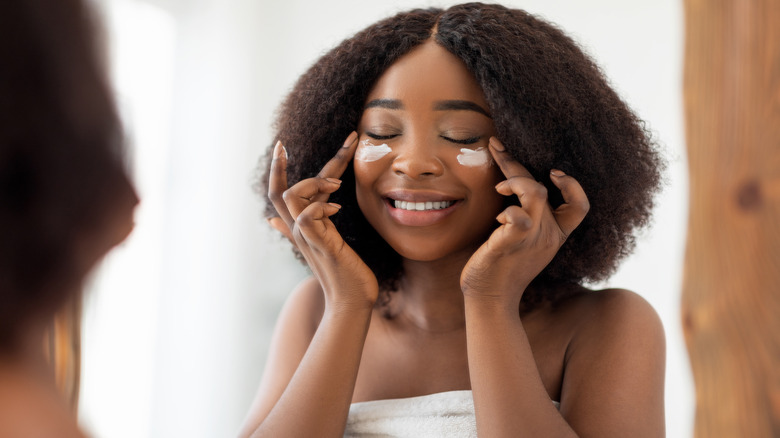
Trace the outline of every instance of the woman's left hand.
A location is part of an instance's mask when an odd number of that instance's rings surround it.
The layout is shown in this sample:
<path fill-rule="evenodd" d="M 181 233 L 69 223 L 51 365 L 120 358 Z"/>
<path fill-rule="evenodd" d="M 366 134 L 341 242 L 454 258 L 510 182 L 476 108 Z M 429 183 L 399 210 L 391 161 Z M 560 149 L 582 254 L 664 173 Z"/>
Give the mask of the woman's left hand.
<path fill-rule="evenodd" d="M 505 196 L 517 196 L 521 205 L 510 205 L 496 217 L 501 224 L 472 256 L 464 267 L 460 278 L 461 288 L 467 297 L 487 300 L 493 303 L 516 309 L 527 286 L 550 262 L 570 234 L 583 220 L 589 209 L 589 203 L 584 191 L 575 179 L 557 170 L 551 170 L 551 180 L 561 191 L 564 203 L 554 210 L 549 205 L 546 187 L 535 180 L 525 167 L 515 161 L 496 138 L 492 137 L 490 141 L 491 154 L 507 179 L 496 186 L 496 191 Z"/>

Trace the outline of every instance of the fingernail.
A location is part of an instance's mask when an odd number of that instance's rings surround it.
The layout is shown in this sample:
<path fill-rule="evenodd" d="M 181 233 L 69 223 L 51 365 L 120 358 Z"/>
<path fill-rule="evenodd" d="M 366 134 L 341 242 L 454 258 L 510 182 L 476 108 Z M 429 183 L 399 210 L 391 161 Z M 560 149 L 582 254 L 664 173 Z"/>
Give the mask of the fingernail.
<path fill-rule="evenodd" d="M 339 186 L 342 182 L 341 180 L 334 178 L 324 178 L 329 182 L 330 182 L 334 184 L 339 184 Z"/>
<path fill-rule="evenodd" d="M 500 189 L 502 187 L 506 185 L 507 181 L 505 180 L 506 181 L 502 181 L 495 186 L 496 189 Z"/>
<path fill-rule="evenodd" d="M 279 228 L 275 225 L 276 219 L 280 219 L 277 217 L 273 217 L 271 218 L 267 218 L 266 220 L 268 224 L 268 225 L 277 230 L 279 230 Z"/>
<path fill-rule="evenodd" d="M 327 204 L 338 209 L 341 209 L 342 207 L 341 205 L 336 203 L 330 202 Z"/>
<path fill-rule="evenodd" d="M 283 153 L 286 159 L 286 151 L 285 151 L 281 141 L 280 140 L 274 145 L 273 158 L 276 159 L 281 158 Z"/>
<path fill-rule="evenodd" d="M 552 169 L 550 172 L 553 176 L 560 177 L 565 176 L 565 173 L 561 171 L 556 169 Z"/>
<path fill-rule="evenodd" d="M 342 147 L 345 148 L 349 148 L 354 142 L 357 138 L 357 134 L 354 130 L 348 137 L 344 143 Z"/>
<path fill-rule="evenodd" d="M 493 137 L 491 137 L 489 141 L 489 144 L 495 149 L 499 151 L 505 151 L 505 147 L 498 140 Z"/>

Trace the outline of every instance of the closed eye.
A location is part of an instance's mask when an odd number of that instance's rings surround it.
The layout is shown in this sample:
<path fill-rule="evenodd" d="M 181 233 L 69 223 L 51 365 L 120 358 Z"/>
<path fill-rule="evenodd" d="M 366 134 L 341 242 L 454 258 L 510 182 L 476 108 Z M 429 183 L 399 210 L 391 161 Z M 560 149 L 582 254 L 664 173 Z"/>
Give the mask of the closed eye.
<path fill-rule="evenodd" d="M 444 136 L 440 137 L 450 142 L 463 145 L 469 145 L 477 143 L 482 137 L 480 136 L 473 137 L 462 139 L 456 139 Z"/>
<path fill-rule="evenodd" d="M 380 135 L 369 132 L 366 132 L 366 135 L 371 138 L 377 140 L 386 140 L 391 139 L 398 136 L 398 134 L 386 135 Z"/>

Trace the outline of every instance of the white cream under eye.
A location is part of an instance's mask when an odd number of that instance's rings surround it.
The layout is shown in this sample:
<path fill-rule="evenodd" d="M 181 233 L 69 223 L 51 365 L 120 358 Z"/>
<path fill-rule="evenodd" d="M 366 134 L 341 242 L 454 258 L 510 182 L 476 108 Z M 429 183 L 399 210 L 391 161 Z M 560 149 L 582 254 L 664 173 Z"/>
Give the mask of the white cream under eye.
<path fill-rule="evenodd" d="M 489 152 L 484 146 L 476 149 L 461 148 L 460 153 L 456 158 L 461 165 L 469 167 L 475 167 L 484 166 L 490 163 L 490 159 L 491 157 Z"/>
<path fill-rule="evenodd" d="M 365 162 L 371 162 L 379 160 L 391 152 L 390 148 L 387 144 L 375 145 L 368 139 L 361 141 L 354 159 Z"/>

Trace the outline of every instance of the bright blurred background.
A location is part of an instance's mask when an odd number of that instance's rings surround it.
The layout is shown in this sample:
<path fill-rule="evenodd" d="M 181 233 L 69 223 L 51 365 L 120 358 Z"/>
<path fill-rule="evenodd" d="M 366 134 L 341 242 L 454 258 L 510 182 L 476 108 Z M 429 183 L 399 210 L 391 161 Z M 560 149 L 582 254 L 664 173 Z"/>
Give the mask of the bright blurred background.
<path fill-rule="evenodd" d="M 275 109 L 300 74 L 330 47 L 378 19 L 412 7 L 448 6 L 459 2 L 414 0 L 333 0 L 325 2 L 293 0 L 95 0 L 106 25 L 110 69 L 131 150 L 129 160 L 143 202 L 137 212 L 135 231 L 122 247 L 110 254 L 92 280 L 85 310 L 80 422 L 94 437 L 175 437 L 206 438 L 235 436 L 259 382 L 273 325 L 287 293 L 307 274 L 284 243 L 262 220 L 260 198 L 252 191 L 257 161 L 263 150 L 272 143 L 271 124 Z M 607 284 L 634 290 L 646 298 L 660 314 L 667 331 L 667 436 L 691 437 L 693 421 L 693 387 L 679 321 L 681 277 L 687 210 L 687 183 L 681 98 L 683 42 L 681 2 L 669 0 L 558 0 L 503 1 L 505 5 L 528 10 L 560 25 L 596 59 L 621 95 L 655 133 L 670 160 L 665 191 L 660 197 L 653 227 L 642 234 L 636 251 Z"/>

